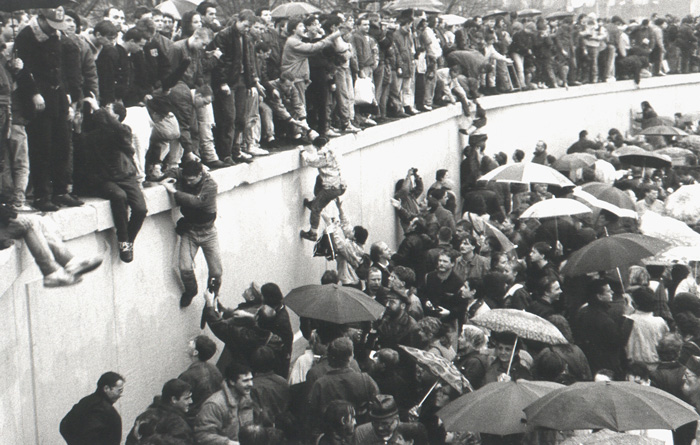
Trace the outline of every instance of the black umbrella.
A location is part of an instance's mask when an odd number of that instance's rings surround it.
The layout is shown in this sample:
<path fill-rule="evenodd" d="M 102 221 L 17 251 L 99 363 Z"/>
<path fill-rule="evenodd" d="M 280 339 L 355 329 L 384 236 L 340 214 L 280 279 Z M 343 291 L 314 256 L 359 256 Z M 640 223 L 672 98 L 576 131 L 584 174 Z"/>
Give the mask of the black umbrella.
<path fill-rule="evenodd" d="M 38 8 L 56 8 L 60 6 L 70 5 L 77 5 L 77 2 L 73 0 L 0 0 L 0 11 L 6 12 L 10 12 Z"/>

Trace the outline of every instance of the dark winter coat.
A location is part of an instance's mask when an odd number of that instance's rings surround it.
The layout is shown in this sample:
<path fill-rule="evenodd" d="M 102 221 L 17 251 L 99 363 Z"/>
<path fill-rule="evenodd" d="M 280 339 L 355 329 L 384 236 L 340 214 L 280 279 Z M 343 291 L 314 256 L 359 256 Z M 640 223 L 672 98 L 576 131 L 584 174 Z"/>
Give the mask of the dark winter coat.
<path fill-rule="evenodd" d="M 78 402 L 61 421 L 59 430 L 68 445 L 119 445 L 121 441 L 122 429 L 121 417 L 107 397 L 100 389 L 85 397 Z"/>

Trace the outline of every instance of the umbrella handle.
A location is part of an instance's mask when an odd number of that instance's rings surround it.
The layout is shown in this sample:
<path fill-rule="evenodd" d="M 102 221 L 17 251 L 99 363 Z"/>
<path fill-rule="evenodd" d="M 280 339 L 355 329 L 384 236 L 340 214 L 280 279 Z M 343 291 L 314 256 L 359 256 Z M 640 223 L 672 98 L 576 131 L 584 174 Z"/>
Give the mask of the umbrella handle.
<path fill-rule="evenodd" d="M 431 393 L 436 387 L 439 382 L 439 377 L 425 395 L 418 405 L 417 404 L 414 408 L 420 409 L 422 405 L 426 400 Z"/>
<path fill-rule="evenodd" d="M 506 375 L 510 376 L 510 372 L 511 368 L 514 358 L 514 356 L 516 352 L 518 341 L 518 337 L 516 336 L 513 347 L 513 351 L 512 351 L 508 366 Z"/>

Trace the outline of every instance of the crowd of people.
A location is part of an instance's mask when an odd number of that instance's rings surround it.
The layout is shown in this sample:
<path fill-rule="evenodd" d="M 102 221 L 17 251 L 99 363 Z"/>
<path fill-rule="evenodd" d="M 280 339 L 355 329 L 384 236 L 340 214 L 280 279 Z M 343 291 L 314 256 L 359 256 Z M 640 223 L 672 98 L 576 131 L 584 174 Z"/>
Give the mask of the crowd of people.
<path fill-rule="evenodd" d="M 654 386 L 700 408 L 700 294 L 694 270 L 686 260 L 670 265 L 643 261 L 624 270 L 568 275 L 561 271 L 572 253 L 601 237 L 640 232 L 643 218 L 668 213 L 663 201 L 688 178 L 676 167 L 641 169 L 615 157 L 616 144 L 629 145 L 620 131 L 612 128 L 606 141 L 592 141 L 583 130 L 568 152 L 592 154 L 599 159 L 576 173 L 562 168 L 580 186 L 597 179 L 635 203 L 636 212 L 607 203 L 598 208 L 594 218 L 586 214 L 555 218 L 519 218 L 525 209 L 546 199 L 577 196 L 574 188 L 543 183 L 521 184 L 480 179 L 507 159 L 506 154 L 484 155 L 487 135 L 480 130 L 470 135 L 460 172 L 461 188 L 455 187 L 446 168 L 435 171 L 435 182 L 426 189 L 417 167 L 398 180 L 391 201 L 405 236 L 395 252 L 383 240 L 364 246 L 373 227 L 353 226 L 340 201 L 346 188 L 334 154 L 322 137 L 300 152 L 304 161 L 320 169 L 314 199 L 303 202 L 311 211 L 312 236 L 301 237 L 329 243 L 338 269 L 325 271 L 319 283 L 357 289 L 386 308 L 376 321 L 341 324 L 301 317 L 300 329 L 309 346 L 292 362 L 294 339 L 289 310 L 277 283 L 251 284 L 242 294 L 244 302 L 234 309 L 221 304 L 216 286 L 205 289 L 202 321 L 224 345 L 216 365 L 210 362 L 216 355 L 216 342 L 202 334 L 189 343 L 193 364 L 176 379 L 169 380 L 131 428 L 126 444 L 407 444 L 501 444 L 558 442 L 559 438 L 539 432 L 506 436 L 448 431 L 436 412 L 461 395 L 458 390 L 416 362 L 402 347 L 414 347 L 451 362 L 476 390 L 490 383 L 525 379 L 562 383 L 621 380 Z M 100 378 L 96 392 L 83 398 L 62 420 L 60 430 L 67 443 L 117 443 L 121 433 L 120 417 L 113 405 L 125 389 L 125 377 L 110 371 Z M 491 332 L 471 322 L 474 317 L 498 308 L 525 310 L 551 322 L 569 343 L 550 345 L 516 338 L 514 334 Z M 643 430 L 635 433 L 660 439 L 669 444 L 691 444 L 696 437 L 696 423 L 674 430 Z M 649 103 L 642 103 L 641 127 L 662 123 Z M 541 140 L 531 162 L 558 165 Z M 672 137 L 639 136 L 634 142 L 645 147 L 675 142 Z M 201 164 L 190 160 L 185 176 L 202 175 Z M 324 234 L 314 233 L 324 219 Z"/>
<path fill-rule="evenodd" d="M 602 209 L 596 219 L 520 220 L 520 213 L 540 200 L 570 195 L 571 189 L 538 183 L 528 187 L 478 180 L 486 172 L 507 163 L 507 155 L 486 156 L 485 110 L 470 105 L 481 95 L 524 89 L 550 88 L 622 78 L 696 71 L 694 19 L 656 18 L 627 23 L 616 17 L 608 21 L 590 16 L 522 19 L 508 14 L 472 18 L 453 31 L 437 17 L 404 10 L 394 20 L 373 12 L 356 15 L 337 12 L 273 20 L 269 11 L 242 11 L 222 27 L 212 3 L 204 2 L 178 22 L 157 10 L 138 8 L 127 26 L 123 12 L 111 7 L 93 27 L 75 13 L 58 8 L 7 17 L 1 33 L 7 47 L 0 74 L 1 122 L 6 133 L 0 144 L 10 187 L 2 189 L 8 203 L 0 207 L 0 231 L 11 238 L 23 237 L 43 270 L 45 285 L 69 285 L 101 264 L 100 258 L 75 259 L 39 216 L 26 214 L 29 170 L 34 209 L 47 212 L 84 203 L 77 196 L 96 194 L 111 201 L 121 260 L 133 261 L 134 242 L 148 211 L 141 187 L 162 184 L 181 208 L 179 266 L 184 289 L 180 304 L 186 308 L 200 292 L 193 271 L 193 259 L 201 247 L 209 269 L 202 320 L 225 345 L 217 366 L 209 362 L 218 353 L 215 341 L 203 334 L 189 344 L 193 365 L 168 382 L 131 427 L 127 444 L 281 444 L 521 443 L 525 438 L 447 432 L 436 412 L 460 394 L 415 363 L 399 346 L 412 346 L 452 361 L 476 389 L 495 381 L 534 379 L 570 384 L 575 381 L 621 379 L 657 386 L 700 408 L 700 295 L 693 271 L 686 266 L 636 265 L 624 274 L 566 277 L 559 272 L 571 252 L 604 235 L 640 231 L 635 219 Z M 326 271 L 320 283 L 356 287 L 386 308 L 374 323 L 338 324 L 303 318 L 300 326 L 309 348 L 292 363 L 294 335 L 281 289 L 273 283 L 247 288 L 237 309 L 226 308 L 217 299 L 223 273 L 215 224 L 217 185 L 207 170 L 248 162 L 286 144 L 300 146 L 302 161 L 320 170 L 313 199 L 303 201 L 311 212 L 310 227 L 300 237 L 316 242 L 323 218 L 328 242 L 333 244 L 338 271 Z M 405 236 L 395 253 L 382 240 L 364 247 L 372 227 L 353 226 L 340 201 L 347 188 L 329 138 L 458 101 L 473 119 L 457 188 L 444 168 L 435 172 L 435 182 L 426 190 L 416 167 L 399 180 L 391 200 Z M 685 179 L 672 169 L 628 169 L 611 152 L 626 143 L 622 132 L 611 130 L 607 141 L 591 141 L 584 130 L 569 152 L 593 152 L 603 163 L 568 173 L 580 184 L 597 178 L 635 197 L 638 212 L 664 212 L 662 200 Z M 64 418 L 59 429 L 68 444 L 121 443 L 122 419 L 113 406 L 128 386 L 122 375 L 109 371 L 98 379 L 96 392 L 82 399 Z M 562 347 L 515 341 L 509 334 L 488 333 L 468 320 L 497 307 L 527 310 L 552 322 L 570 342 Z M 553 166 L 556 160 L 539 141 L 532 162 Z M 676 443 L 691 443 L 695 427 L 673 432 Z M 657 117 L 650 106 L 643 110 L 642 125 L 651 125 Z M 498 228 L 513 248 L 488 231 Z M 149 129 L 141 135 L 139 121 Z"/>

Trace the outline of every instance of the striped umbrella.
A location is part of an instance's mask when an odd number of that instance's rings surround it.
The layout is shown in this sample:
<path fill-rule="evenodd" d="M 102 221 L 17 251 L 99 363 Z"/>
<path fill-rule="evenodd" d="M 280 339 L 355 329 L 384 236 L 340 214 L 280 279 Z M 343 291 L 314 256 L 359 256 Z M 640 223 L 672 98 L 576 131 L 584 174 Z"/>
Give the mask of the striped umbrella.
<path fill-rule="evenodd" d="M 479 178 L 480 181 L 490 181 L 516 183 L 530 184 L 535 183 L 550 184 L 562 187 L 575 186 L 570 180 L 554 169 L 547 166 L 534 163 L 514 163 L 501 166 L 487 173 Z"/>

